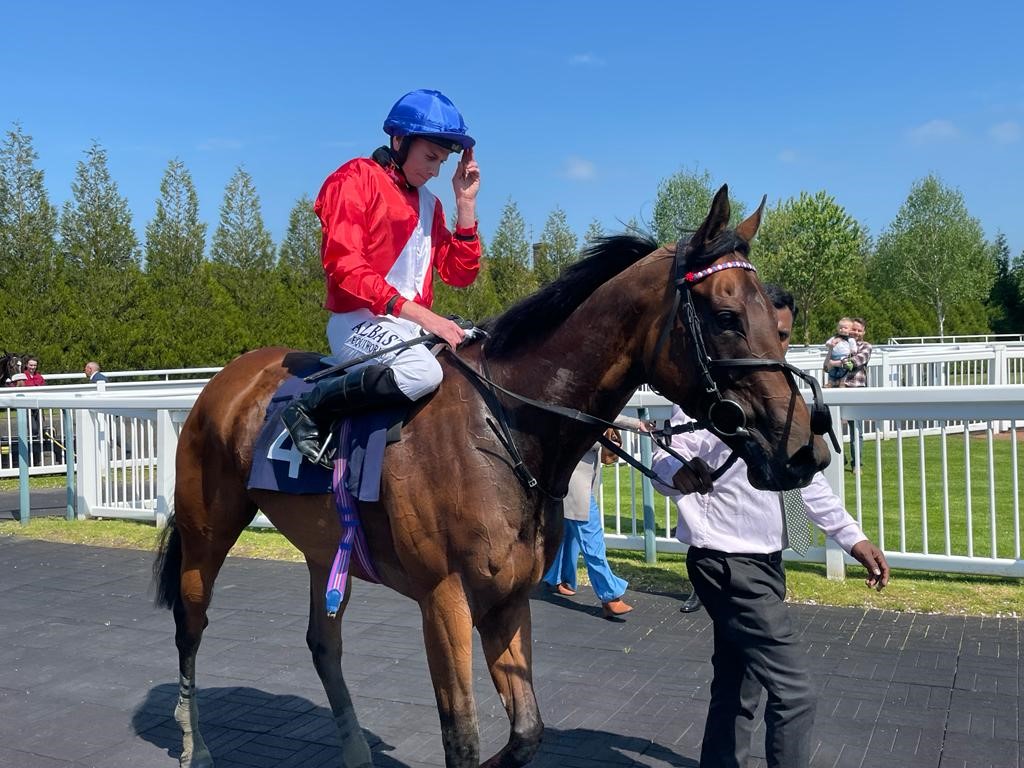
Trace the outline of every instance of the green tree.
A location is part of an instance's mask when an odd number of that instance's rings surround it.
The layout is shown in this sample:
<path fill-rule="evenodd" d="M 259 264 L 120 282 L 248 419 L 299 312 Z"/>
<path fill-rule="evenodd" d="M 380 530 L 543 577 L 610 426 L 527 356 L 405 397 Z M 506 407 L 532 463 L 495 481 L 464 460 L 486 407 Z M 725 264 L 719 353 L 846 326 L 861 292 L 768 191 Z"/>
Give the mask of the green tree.
<path fill-rule="evenodd" d="M 660 243 L 674 242 L 696 230 L 708 215 L 716 191 L 709 171 L 696 169 L 691 171 L 681 170 L 659 183 L 653 215 L 653 236 Z M 730 197 L 731 216 L 730 221 L 734 225 L 743 219 L 746 206 Z"/>
<path fill-rule="evenodd" d="M 538 285 L 544 285 L 558 278 L 564 269 L 579 258 L 579 247 L 577 237 L 569 227 L 565 211 L 557 206 L 549 215 L 540 238 L 539 247 L 534 249 L 534 275 Z M 538 264 L 538 250 L 542 259 Z"/>
<path fill-rule="evenodd" d="M 270 235 L 263 222 L 259 197 L 251 176 L 240 166 L 227 184 L 220 210 L 220 220 L 212 239 L 210 274 L 213 284 L 213 312 L 224 331 L 218 354 L 228 359 L 248 350 L 275 342 L 276 325 L 275 314 L 285 310 L 276 303 L 280 293 L 274 270 L 274 246 Z"/>
<path fill-rule="evenodd" d="M 922 302 L 931 309 L 940 336 L 945 335 L 947 317 L 951 311 L 984 302 L 988 296 L 996 275 L 996 266 L 985 241 L 980 222 L 969 214 L 959 190 L 945 186 L 936 175 L 929 176 L 913 184 L 909 194 L 893 221 L 880 237 L 875 258 L 871 266 L 873 282 L 891 284 L 898 295 L 909 301 Z"/>
<path fill-rule="evenodd" d="M 35 166 L 38 156 L 33 147 L 31 139 L 16 122 L 0 147 L 0 295 L 10 297 L 0 315 L 0 346 L 47 356 L 52 362 L 57 338 L 48 319 L 54 317 L 67 300 L 67 286 L 56 262 L 57 211 L 50 203 L 45 189 L 43 171 Z"/>
<path fill-rule="evenodd" d="M 267 272 L 274 264 L 274 248 L 271 236 L 263 222 L 260 201 L 250 174 L 239 166 L 227 184 L 220 210 L 220 222 L 214 234 L 211 251 L 211 259 L 215 263 L 237 267 L 244 272 L 253 269 Z"/>
<path fill-rule="evenodd" d="M 192 176 L 179 159 L 169 161 L 162 180 L 154 216 L 146 228 L 146 312 L 149 335 L 145 350 L 147 366 L 162 368 L 210 365 L 214 361 L 196 357 L 210 326 L 216 320 L 209 315 L 210 296 L 203 269 L 207 225 L 200 221 L 198 199 Z"/>
<path fill-rule="evenodd" d="M 131 213 L 126 199 L 120 195 L 116 184 L 110 176 L 106 151 L 96 142 L 85 153 L 87 158 L 77 164 L 76 176 L 72 184 L 72 199 L 65 203 L 60 220 L 60 229 L 63 251 L 73 264 L 86 268 L 105 267 L 137 274 L 140 260 L 139 245 L 133 228 Z"/>
<path fill-rule="evenodd" d="M 492 269 L 486 244 L 481 237 L 482 258 L 480 271 L 473 283 L 469 286 L 462 288 L 450 286 L 437 279 L 433 282 L 434 290 L 434 311 L 443 315 L 454 314 L 479 323 L 500 313 L 504 307 L 498 296 L 492 276 Z"/>
<path fill-rule="evenodd" d="M 131 368 L 142 364 L 144 346 L 147 342 L 143 319 L 142 285 L 139 247 L 126 198 L 122 197 L 109 173 L 106 150 L 94 142 L 85 153 L 86 159 L 78 163 L 72 187 L 72 197 L 64 205 L 60 219 L 61 251 L 67 266 L 67 275 L 75 289 L 75 300 L 66 308 L 62 319 L 73 327 L 66 346 L 67 357 L 80 358 L 74 365 L 75 369 L 87 359 L 99 359 L 107 368 Z"/>
<path fill-rule="evenodd" d="M 591 220 L 590 224 L 584 234 L 582 247 L 585 249 L 590 247 L 595 244 L 598 240 L 604 236 L 604 230 L 600 222 L 596 218 Z"/>
<path fill-rule="evenodd" d="M 0 147 L 0 278 L 17 265 L 24 266 L 38 262 L 48 269 L 56 250 L 57 213 L 49 201 L 44 184 L 44 172 L 35 166 L 38 156 L 33 147 L 31 137 L 24 133 L 20 125 L 16 122 Z"/>
<path fill-rule="evenodd" d="M 290 212 L 288 230 L 280 248 L 277 269 L 281 294 L 277 303 L 279 309 L 274 313 L 279 322 L 275 333 L 276 343 L 306 349 L 318 349 L 324 347 L 327 312 L 323 309 L 324 290 L 324 275 L 320 252 L 322 232 L 321 225 L 309 196 L 303 195 L 295 204 Z"/>
<path fill-rule="evenodd" d="M 851 296 L 863 280 L 863 254 L 867 237 L 861 226 L 826 192 L 820 191 L 812 195 L 803 191 L 799 196 L 780 203 L 766 212 L 753 257 L 763 281 L 780 284 L 792 293 L 800 309 L 803 343 L 810 343 L 810 330 L 818 309 L 828 302 L 841 301 Z"/>
<path fill-rule="evenodd" d="M 995 278 L 989 296 L 988 303 L 990 324 L 994 333 L 1024 333 L 1024 254 L 1012 260 L 1005 234 L 1000 231 L 992 245 L 992 257 L 996 266 Z"/>
<path fill-rule="evenodd" d="M 530 268 L 530 245 L 527 238 L 525 223 L 514 201 L 510 198 L 504 207 L 490 249 L 489 269 L 492 282 L 501 307 L 505 308 L 535 290 L 536 284 Z"/>

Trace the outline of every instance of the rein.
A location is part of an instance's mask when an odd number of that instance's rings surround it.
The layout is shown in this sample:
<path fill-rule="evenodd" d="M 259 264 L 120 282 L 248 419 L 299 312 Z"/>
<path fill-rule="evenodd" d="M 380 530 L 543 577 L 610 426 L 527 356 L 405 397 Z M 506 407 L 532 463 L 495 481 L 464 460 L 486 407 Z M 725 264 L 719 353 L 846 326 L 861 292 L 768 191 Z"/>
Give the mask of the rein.
<path fill-rule="evenodd" d="M 565 495 L 555 495 L 542 488 L 527 467 L 516 445 L 507 421 L 505 410 L 494 395 L 495 390 L 534 408 L 587 424 L 629 432 L 639 435 L 648 434 L 668 453 L 687 466 L 691 463 L 668 445 L 671 435 L 706 428 L 707 424 L 703 422 L 693 422 L 683 425 L 672 426 L 666 423 L 665 429 L 649 432 L 613 423 L 579 410 L 540 401 L 512 391 L 496 383 L 486 374 L 478 371 L 449 348 L 448 353 L 456 364 L 470 376 L 487 385 L 491 393 L 492 411 L 498 417 L 500 429 L 494 429 L 500 441 L 514 459 L 513 470 L 522 483 L 529 489 L 536 488 L 551 498 L 562 499 Z M 653 481 L 664 482 L 653 470 L 635 459 L 627 452 L 601 435 L 597 441 Z M 712 479 L 716 480 L 739 458 L 734 454 L 728 461 L 712 473 Z M 482 366 L 487 370 L 486 358 L 482 356 Z"/>

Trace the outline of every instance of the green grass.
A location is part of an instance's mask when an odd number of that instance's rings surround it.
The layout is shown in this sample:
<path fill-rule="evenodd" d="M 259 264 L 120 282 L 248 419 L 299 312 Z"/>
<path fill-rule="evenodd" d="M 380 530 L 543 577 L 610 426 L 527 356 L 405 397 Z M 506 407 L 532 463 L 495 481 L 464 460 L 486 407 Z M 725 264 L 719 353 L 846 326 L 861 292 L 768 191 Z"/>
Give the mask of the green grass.
<path fill-rule="evenodd" d="M 57 475 L 32 476 L 29 480 L 29 489 L 41 489 L 64 488 L 66 485 L 66 475 L 61 474 Z M 4 478 L 0 478 L 0 491 L 17 491 L 20 486 L 18 477 L 8 477 Z"/>
<path fill-rule="evenodd" d="M 946 532 L 943 516 L 942 438 L 938 435 L 924 437 L 925 462 L 923 503 L 920 463 L 921 446 L 916 433 L 905 433 L 901 464 L 897 440 L 865 443 L 861 484 L 861 519 L 866 535 L 888 551 L 920 552 L 927 532 L 928 552 L 944 554 Z M 988 440 L 983 435 L 971 437 L 970 497 L 973 511 L 971 538 L 974 556 L 993 556 L 991 540 L 994 520 L 996 536 L 995 557 L 1015 558 L 1013 466 L 1012 443 L 1004 435 L 993 439 L 994 481 L 990 484 L 988 473 Z M 955 434 L 946 437 L 950 555 L 968 555 L 967 496 L 967 476 L 963 435 Z M 631 533 L 630 504 L 635 497 L 638 510 L 637 531 L 642 532 L 641 488 L 638 480 L 632 488 L 629 474 L 623 470 L 620 474 L 620 501 L 623 514 L 622 533 Z M 615 496 L 614 473 L 606 470 L 602 476 L 606 530 L 615 531 Z M 857 517 L 856 477 L 847 470 L 845 494 L 847 509 Z M 657 536 L 665 536 L 664 497 L 655 493 L 654 505 Z M 901 474 L 904 488 L 905 529 L 901 533 L 899 521 L 899 482 Z M 880 447 L 882 473 L 877 472 L 876 453 Z M 994 514 L 989 512 L 990 485 L 994 499 Z M 1018 468 L 1020 482 L 1024 483 L 1024 473 Z M 1017 457 L 1018 465 L 1024 452 L 1021 448 Z M 879 516 L 879 488 L 882 512 Z M 669 525 L 676 525 L 673 514 Z"/>
<path fill-rule="evenodd" d="M 1024 591 L 1017 580 L 920 572 L 895 571 L 889 587 L 880 594 L 864 586 L 859 566 L 847 568 L 847 581 L 830 581 L 824 578 L 824 565 L 795 563 L 787 564 L 789 597 L 792 602 L 957 615 L 1024 616 Z M 132 521 L 102 520 L 68 521 L 51 518 L 36 518 L 25 527 L 14 521 L 0 521 L 0 536 L 19 536 L 71 544 L 126 548 L 154 551 L 159 534 L 152 524 Z M 684 556 L 660 553 L 657 564 L 646 563 L 642 552 L 609 550 L 609 560 L 615 572 L 629 581 L 631 590 L 681 596 L 690 592 Z M 245 530 L 232 551 L 233 556 L 292 561 L 302 561 L 298 551 L 277 531 L 266 529 Z M 580 584 L 588 584 L 586 570 L 580 569 Z"/>
<path fill-rule="evenodd" d="M 932 613 L 1004 616 L 1024 616 L 1024 586 L 1016 579 L 896 570 L 887 590 L 879 594 L 864 586 L 859 565 L 848 567 L 846 581 L 827 581 L 824 564 L 792 563 L 787 564 L 790 599 L 798 602 Z M 914 435 L 904 441 L 902 463 L 907 525 L 905 547 L 911 552 L 923 542 L 922 521 L 927 519 L 930 551 L 943 552 L 945 534 L 942 523 L 941 437 L 932 435 L 924 439 L 926 500 L 922 512 L 918 438 Z M 70 522 L 51 518 L 33 520 L 27 527 L 14 522 L 0 522 L 0 536 L 16 535 L 68 543 L 153 550 L 158 536 L 153 525 L 129 521 L 95 520 Z M 637 590 L 682 595 L 690 592 L 683 556 L 659 553 L 657 565 L 645 564 L 643 552 L 609 551 L 611 566 Z M 1008 439 L 993 440 L 997 555 L 1013 557 L 1013 519 L 1012 456 Z M 971 497 L 974 510 L 973 540 L 976 555 L 990 555 L 989 485 L 987 464 L 988 446 L 985 435 L 971 438 Z M 951 435 L 946 439 L 949 473 L 950 540 L 953 554 L 966 554 L 966 478 L 963 435 Z M 892 552 L 900 549 L 898 496 L 899 462 L 896 440 L 881 442 L 881 489 L 885 548 Z M 235 556 L 298 561 L 301 555 L 275 530 L 246 530 L 231 553 Z M 863 496 L 863 516 L 866 533 L 878 542 L 879 522 L 877 498 L 879 484 L 874 443 L 865 444 L 864 470 L 860 478 Z M 628 472 L 620 471 L 623 533 L 631 533 L 630 502 L 635 495 L 639 507 L 641 489 L 638 481 L 632 489 Z M 614 530 L 614 473 L 606 470 L 603 475 L 607 530 Z M 63 487 L 64 476 L 30 478 L 31 488 Z M 654 494 L 658 535 L 665 535 L 664 497 Z M 847 507 L 855 514 L 855 476 L 846 472 Z M 0 479 L 0 490 L 17 490 L 17 478 Z M 587 584 L 585 571 L 580 571 L 581 583 Z"/>

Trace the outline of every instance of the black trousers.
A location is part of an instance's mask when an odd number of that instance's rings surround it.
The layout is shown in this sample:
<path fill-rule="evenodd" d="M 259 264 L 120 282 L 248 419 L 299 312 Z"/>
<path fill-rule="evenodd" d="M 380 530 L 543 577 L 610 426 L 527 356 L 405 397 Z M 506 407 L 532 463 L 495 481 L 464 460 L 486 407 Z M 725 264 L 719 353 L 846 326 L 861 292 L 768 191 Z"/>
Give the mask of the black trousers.
<path fill-rule="evenodd" d="M 762 689 L 768 693 L 765 712 L 767 765 L 771 768 L 805 768 L 809 765 L 816 697 L 801 647 L 785 604 L 785 572 L 780 554 L 731 554 L 693 547 L 687 553 L 688 576 L 713 622 L 714 644 L 711 697 L 700 758 L 700 768 L 747 768 L 755 715 Z"/>

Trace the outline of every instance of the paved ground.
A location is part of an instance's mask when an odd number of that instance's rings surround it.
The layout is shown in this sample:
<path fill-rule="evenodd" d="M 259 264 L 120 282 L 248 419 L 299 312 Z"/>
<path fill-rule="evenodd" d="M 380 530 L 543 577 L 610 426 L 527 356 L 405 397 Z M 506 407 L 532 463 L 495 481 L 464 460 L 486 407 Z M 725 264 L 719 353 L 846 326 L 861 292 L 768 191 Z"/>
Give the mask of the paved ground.
<path fill-rule="evenodd" d="M 5 768 L 176 767 L 181 738 L 171 716 L 175 695 L 176 663 L 171 615 L 151 607 L 150 554 L 0 538 L 0 765 Z M 794 609 L 821 692 L 815 735 L 815 767 L 1021 766 L 1021 622 L 798 606 Z M 591 592 L 569 600 L 538 594 L 534 600 L 536 683 L 547 732 L 536 768 L 599 766 L 696 766 L 709 685 L 710 628 L 705 613 L 680 615 L 675 597 L 629 593 L 636 610 L 622 624 L 602 620 Z M 204 733 L 220 768 L 336 767 L 334 735 L 324 695 L 304 647 L 307 590 L 303 566 L 232 558 L 222 574 L 198 664 Z M 443 765 L 438 725 L 413 603 L 381 587 L 360 584 L 346 619 L 345 670 L 379 766 L 415 768 Z M 476 649 L 476 692 L 486 755 L 504 745 L 508 724 Z"/>
<path fill-rule="evenodd" d="M 67 507 L 67 492 L 65 488 L 57 488 L 55 489 L 35 489 L 30 492 L 31 515 L 42 517 L 65 517 Z M 15 520 L 20 519 L 20 495 L 18 490 L 13 491 L 0 491 L 0 520 Z"/>

